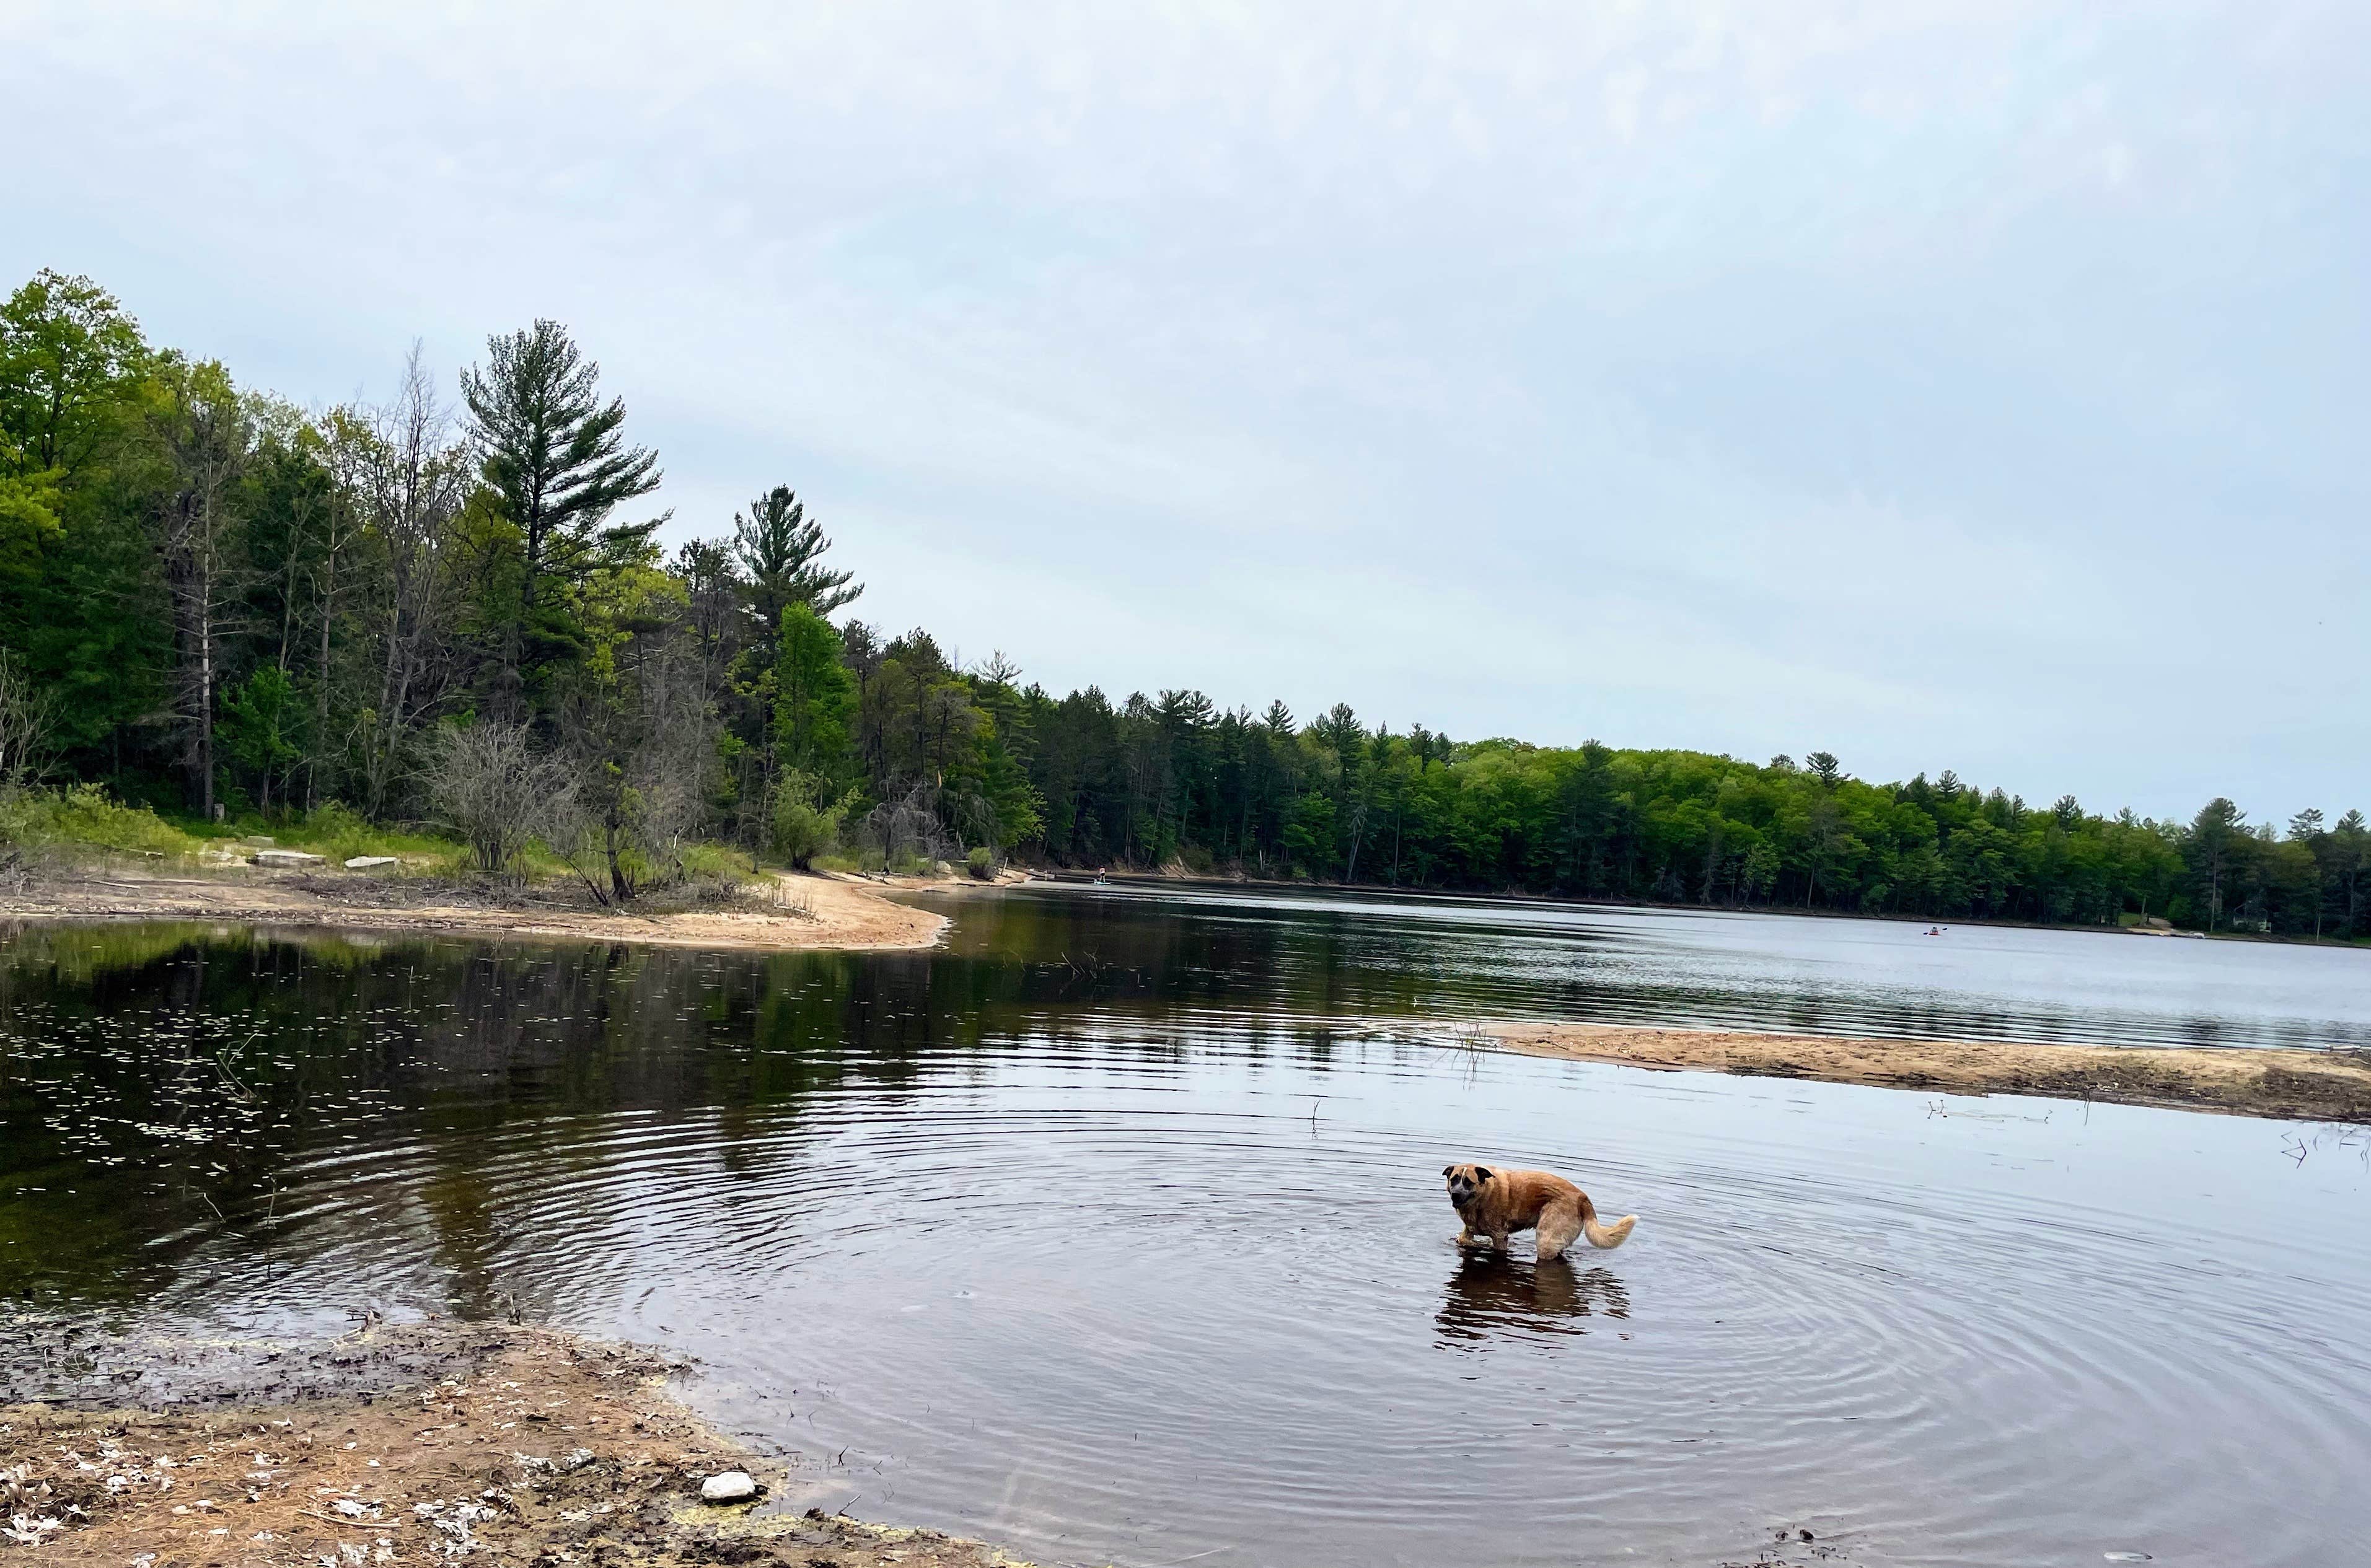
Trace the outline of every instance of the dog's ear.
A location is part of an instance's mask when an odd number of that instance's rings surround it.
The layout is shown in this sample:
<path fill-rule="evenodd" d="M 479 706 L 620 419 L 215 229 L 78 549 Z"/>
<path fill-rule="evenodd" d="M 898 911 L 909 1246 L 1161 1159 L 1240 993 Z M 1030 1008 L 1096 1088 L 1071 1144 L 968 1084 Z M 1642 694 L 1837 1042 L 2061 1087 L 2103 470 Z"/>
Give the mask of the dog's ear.
<path fill-rule="evenodd" d="M 1475 1172 L 1475 1178 L 1477 1182 L 1486 1182 L 1492 1179 L 1492 1173 L 1486 1167 L 1476 1167 Z"/>
<path fill-rule="evenodd" d="M 1457 1167 L 1452 1165 L 1444 1166 L 1442 1172 L 1444 1178 L 1452 1176 Z"/>

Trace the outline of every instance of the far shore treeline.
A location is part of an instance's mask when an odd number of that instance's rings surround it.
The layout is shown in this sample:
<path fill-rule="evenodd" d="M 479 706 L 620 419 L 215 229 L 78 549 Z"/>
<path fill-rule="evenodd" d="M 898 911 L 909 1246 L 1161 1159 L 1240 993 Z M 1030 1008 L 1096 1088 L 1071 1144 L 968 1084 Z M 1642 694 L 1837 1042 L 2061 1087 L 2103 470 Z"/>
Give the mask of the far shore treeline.
<path fill-rule="evenodd" d="M 1883 785 L 1852 778 L 1824 751 L 1758 764 L 1695 752 L 1542 746 L 1371 725 L 1342 705 L 1316 716 L 1225 708 L 1197 691 L 1047 694 L 1000 655 L 963 666 L 925 629 L 892 632 L 856 617 L 861 589 L 781 476 L 754 475 L 749 506 L 668 554 L 640 500 L 662 477 L 590 358 L 553 322 L 499 336 L 457 377 L 413 362 L 388 402 L 308 411 L 237 384 L 224 365 L 150 344 L 116 300 L 90 281 L 44 271 L 6 298 L 0 329 L 0 835 L 78 803 L 148 806 L 200 833 L 332 816 L 456 835 L 487 872 L 514 873 L 534 852 L 574 868 L 595 897 L 622 902 L 683 873 L 688 846 L 723 844 L 781 862 L 1032 861 L 1599 898 L 2099 924 L 2153 917 L 2192 927 L 2354 940 L 2371 937 L 2371 832 L 2359 811 L 2257 824 L 2220 798 L 2183 823 L 2092 813 L 2070 796 L 2039 806 L 1943 771 Z"/>

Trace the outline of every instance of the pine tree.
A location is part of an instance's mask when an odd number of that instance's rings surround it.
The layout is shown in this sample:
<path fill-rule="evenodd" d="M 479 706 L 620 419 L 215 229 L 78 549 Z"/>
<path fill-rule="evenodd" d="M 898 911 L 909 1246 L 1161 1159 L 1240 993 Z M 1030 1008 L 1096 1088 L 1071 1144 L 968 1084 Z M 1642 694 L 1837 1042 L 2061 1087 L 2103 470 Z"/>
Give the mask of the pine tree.
<path fill-rule="evenodd" d="M 638 553 L 665 518 L 610 527 L 608 519 L 616 505 L 655 490 L 661 480 L 655 453 L 625 446 L 620 431 L 626 414 L 621 399 L 598 400 L 598 363 L 585 360 L 560 323 L 538 319 L 531 329 L 489 339 L 488 364 L 464 373 L 461 388 L 482 455 L 482 476 L 506 521 L 518 531 L 519 600 L 503 628 L 498 709 L 519 714 L 544 667 L 584 651 L 585 638 L 568 603 L 566 591 L 611 561 Z"/>
<path fill-rule="evenodd" d="M 819 523 L 804 518 L 804 506 L 787 486 L 778 486 L 753 501 L 746 513 L 735 513 L 735 549 L 753 583 L 752 599 L 765 638 L 770 641 L 777 633 L 784 607 L 802 603 L 824 618 L 862 595 L 862 585 L 852 582 L 853 572 L 825 568 L 820 560 L 833 542 L 822 534 Z"/>

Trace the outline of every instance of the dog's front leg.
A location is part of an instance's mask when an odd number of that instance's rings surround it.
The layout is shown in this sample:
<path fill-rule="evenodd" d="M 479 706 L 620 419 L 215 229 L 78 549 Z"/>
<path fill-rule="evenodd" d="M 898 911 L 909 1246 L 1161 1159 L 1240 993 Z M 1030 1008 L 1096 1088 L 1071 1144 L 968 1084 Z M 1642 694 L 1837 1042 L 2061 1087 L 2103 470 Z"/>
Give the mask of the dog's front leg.
<path fill-rule="evenodd" d="M 1508 1252 L 1509 1244 L 1509 1233 L 1503 1229 L 1492 1231 L 1489 1239 L 1491 1249 L 1495 1251 L 1501 1253 Z"/>
<path fill-rule="evenodd" d="M 1472 1248 L 1475 1239 L 1469 1226 L 1464 1228 L 1452 1239 L 1453 1244 L 1462 1249 Z"/>

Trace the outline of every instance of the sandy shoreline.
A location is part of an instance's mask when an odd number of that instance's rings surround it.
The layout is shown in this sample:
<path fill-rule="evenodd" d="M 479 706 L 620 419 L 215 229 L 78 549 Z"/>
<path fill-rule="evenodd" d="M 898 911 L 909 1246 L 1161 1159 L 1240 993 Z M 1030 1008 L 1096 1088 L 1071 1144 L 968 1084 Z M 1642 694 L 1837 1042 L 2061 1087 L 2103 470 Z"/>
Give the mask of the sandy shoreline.
<path fill-rule="evenodd" d="M 37 1335 L 84 1355 L 115 1354 L 158 1385 L 171 1409 L 27 1403 L 0 1406 L 0 1549 L 38 1542 L 37 1562 L 151 1568 L 295 1568 L 450 1561 L 733 1565 L 736 1568 L 1026 1568 L 989 1547 L 926 1530 L 896 1529 L 768 1503 L 720 1505 L 700 1500 L 705 1478 L 738 1469 L 778 1493 L 792 1477 L 788 1464 L 752 1454 L 713 1431 L 666 1393 L 670 1366 L 656 1355 L 532 1328 L 435 1323 L 374 1328 L 334 1341 L 111 1347 L 63 1329 Z M 212 1371 L 177 1384 L 170 1365 L 190 1358 Z"/>
<path fill-rule="evenodd" d="M 1500 1021 L 1476 1032 L 1443 1024 L 1444 1035 L 1528 1054 L 1648 1068 L 1812 1079 L 1960 1095 L 2003 1093 L 2177 1108 L 2315 1122 L 2371 1123 L 2371 1053 L 2350 1051 L 2116 1047 L 1981 1042 L 1895 1041 L 1566 1022 Z"/>
<path fill-rule="evenodd" d="M 971 882 L 781 874 L 777 900 L 668 911 L 607 912 L 549 889 L 506 899 L 430 879 L 244 869 L 235 873 L 176 873 L 132 869 L 45 878 L 27 891 L 0 894 L 0 920 L 78 921 L 190 920 L 385 933 L 434 933 L 649 944 L 734 951 L 927 949 L 941 940 L 948 917 L 882 896 L 896 889 L 974 890 L 989 885 Z M 1502 1020 L 1484 1026 L 1441 1021 L 1430 1026 L 1446 1041 L 1648 1068 L 1804 1078 L 1960 1095 L 2007 1093 L 2169 1107 L 2306 1121 L 2371 1123 L 2371 1051 L 2114 1047 L 1967 1041 L 1903 1041 L 1537 1020 Z"/>
<path fill-rule="evenodd" d="M 452 883 L 345 873 L 243 870 L 211 875 L 114 870 L 45 879 L 25 892 L 0 895 L 0 919 L 98 921 L 186 919 L 385 932 L 446 933 L 643 943 L 724 950 L 904 950 L 931 947 L 944 931 L 946 917 L 882 897 L 885 885 L 940 885 L 919 882 L 880 883 L 825 875 L 781 875 L 781 904 L 615 913 L 547 894 L 510 901 L 475 895 Z"/>

